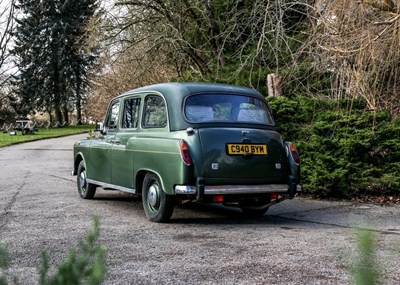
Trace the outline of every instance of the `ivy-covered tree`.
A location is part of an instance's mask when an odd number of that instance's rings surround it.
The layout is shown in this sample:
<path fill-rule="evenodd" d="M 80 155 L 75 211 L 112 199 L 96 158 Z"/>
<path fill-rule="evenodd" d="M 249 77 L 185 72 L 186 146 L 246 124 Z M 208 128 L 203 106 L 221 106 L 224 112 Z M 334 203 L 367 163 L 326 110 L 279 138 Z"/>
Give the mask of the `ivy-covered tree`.
<path fill-rule="evenodd" d="M 96 57 L 93 53 L 93 49 L 85 47 L 89 38 L 87 28 L 98 7 L 97 0 L 20 0 L 16 2 L 17 18 L 17 28 L 15 33 L 16 45 L 14 52 L 17 58 L 17 65 L 19 69 L 18 83 L 21 108 L 22 114 L 36 110 L 47 110 L 50 114 L 54 111 L 56 123 L 69 122 L 68 111 L 72 109 L 77 109 L 80 116 L 81 109 L 82 91 L 84 91 L 88 84 L 87 80 L 88 70 L 92 67 Z"/>

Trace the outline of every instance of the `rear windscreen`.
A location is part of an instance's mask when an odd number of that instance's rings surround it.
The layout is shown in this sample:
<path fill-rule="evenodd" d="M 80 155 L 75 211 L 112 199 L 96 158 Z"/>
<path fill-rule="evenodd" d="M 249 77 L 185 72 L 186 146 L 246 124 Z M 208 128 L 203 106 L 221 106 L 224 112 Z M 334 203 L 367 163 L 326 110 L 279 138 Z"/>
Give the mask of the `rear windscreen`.
<path fill-rule="evenodd" d="M 192 123 L 221 122 L 230 122 L 253 123 L 270 125 L 274 125 L 273 119 L 270 111 L 265 102 L 257 98 L 243 95 L 199 94 L 187 97 L 185 104 L 185 115 L 188 121 Z"/>

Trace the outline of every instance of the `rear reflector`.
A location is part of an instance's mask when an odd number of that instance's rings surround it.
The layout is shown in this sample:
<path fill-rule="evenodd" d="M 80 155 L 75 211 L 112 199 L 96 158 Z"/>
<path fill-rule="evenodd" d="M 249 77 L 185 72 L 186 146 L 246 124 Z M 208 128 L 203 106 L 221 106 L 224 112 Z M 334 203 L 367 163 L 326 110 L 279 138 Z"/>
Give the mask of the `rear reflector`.
<path fill-rule="evenodd" d="M 275 200 L 279 198 L 279 194 L 277 193 L 271 193 L 271 200 Z"/>
<path fill-rule="evenodd" d="M 214 196 L 214 202 L 219 203 L 223 203 L 224 201 L 224 196 L 222 195 L 216 195 L 218 196 Z"/>
<path fill-rule="evenodd" d="M 180 151 L 182 159 L 185 164 L 189 166 L 191 163 L 192 162 L 189 151 L 189 148 L 187 144 L 184 140 L 180 140 Z"/>
<path fill-rule="evenodd" d="M 294 144 L 289 142 L 288 144 L 291 155 L 295 163 L 299 165 L 301 162 L 300 157 L 298 153 L 297 149 Z"/>

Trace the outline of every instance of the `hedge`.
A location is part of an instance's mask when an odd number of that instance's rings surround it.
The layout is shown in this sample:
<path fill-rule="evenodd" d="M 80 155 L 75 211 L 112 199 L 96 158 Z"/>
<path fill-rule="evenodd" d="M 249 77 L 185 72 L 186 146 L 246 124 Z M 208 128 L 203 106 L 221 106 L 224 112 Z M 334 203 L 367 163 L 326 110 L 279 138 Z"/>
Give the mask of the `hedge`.
<path fill-rule="evenodd" d="M 344 100 L 314 99 L 302 96 L 293 98 L 277 97 L 268 99 L 270 106 L 273 111 L 279 131 L 283 134 L 285 140 L 294 142 L 298 148 L 302 161 L 301 169 L 304 192 L 319 197 L 351 197 L 357 195 L 400 195 L 400 119 L 391 117 L 388 111 L 368 112 L 364 100 Z"/>

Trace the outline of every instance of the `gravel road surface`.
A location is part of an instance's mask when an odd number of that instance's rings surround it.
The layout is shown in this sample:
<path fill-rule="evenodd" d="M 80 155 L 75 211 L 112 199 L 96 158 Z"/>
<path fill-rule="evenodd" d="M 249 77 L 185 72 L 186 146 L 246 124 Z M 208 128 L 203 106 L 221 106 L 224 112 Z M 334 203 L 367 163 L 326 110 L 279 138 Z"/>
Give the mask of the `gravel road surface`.
<path fill-rule="evenodd" d="M 33 142 L 0 149 L 0 242 L 8 245 L 12 260 L 9 273 L 18 276 L 22 284 L 37 284 L 41 252 L 46 249 L 50 251 L 52 265 L 66 258 L 69 248 L 77 246 L 79 240 L 84 239 L 91 228 L 94 214 L 100 217 L 101 229 L 100 243 L 106 247 L 108 271 L 104 284 L 311 284 L 352 284 L 350 269 L 357 256 L 355 228 L 369 228 L 377 237 L 377 256 L 386 284 L 400 284 L 400 205 L 381 206 L 370 204 L 356 204 L 348 202 L 333 202 L 296 198 L 273 206 L 263 218 L 247 219 L 236 209 L 190 203 L 176 207 L 170 224 L 158 224 L 147 221 L 140 200 L 119 192 L 98 190 L 94 200 L 80 200 L 76 187 L 76 177 L 71 176 L 73 142 L 86 135 L 84 135 Z"/>

